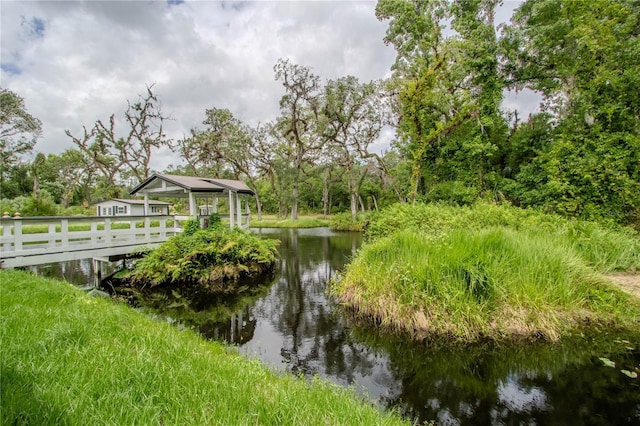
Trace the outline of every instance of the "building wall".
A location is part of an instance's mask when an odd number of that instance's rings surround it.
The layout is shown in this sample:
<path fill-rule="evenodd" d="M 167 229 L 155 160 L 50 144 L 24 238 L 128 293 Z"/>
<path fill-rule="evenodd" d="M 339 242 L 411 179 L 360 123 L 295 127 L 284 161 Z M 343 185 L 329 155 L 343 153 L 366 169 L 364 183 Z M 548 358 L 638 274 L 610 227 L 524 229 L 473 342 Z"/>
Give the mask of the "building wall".
<path fill-rule="evenodd" d="M 139 216 L 144 215 L 144 205 L 136 204 L 129 204 L 114 200 L 108 200 L 96 204 L 96 216 Z M 168 215 L 169 205 L 154 205 L 150 203 L 149 208 L 150 210 L 149 215 Z"/>

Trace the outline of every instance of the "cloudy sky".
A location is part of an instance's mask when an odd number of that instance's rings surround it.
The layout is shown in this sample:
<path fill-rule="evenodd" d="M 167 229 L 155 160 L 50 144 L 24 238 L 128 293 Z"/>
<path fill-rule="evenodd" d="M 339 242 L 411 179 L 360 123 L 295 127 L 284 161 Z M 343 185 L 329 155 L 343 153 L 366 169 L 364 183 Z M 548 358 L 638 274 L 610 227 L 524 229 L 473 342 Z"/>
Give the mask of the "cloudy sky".
<path fill-rule="evenodd" d="M 387 77 L 395 57 L 395 50 L 382 42 L 388 24 L 375 19 L 375 1 L 256 1 L 250 2 L 177 0 L 159 1 L 20 1 L 2 0 L 0 4 L 1 42 L 1 86 L 13 91 L 24 98 L 28 112 L 43 121 L 43 135 L 35 148 L 38 152 L 59 153 L 73 146 L 64 130 L 80 136 L 83 124 L 89 129 L 97 119 L 107 120 L 112 113 L 121 118 L 129 100 L 134 101 L 150 83 L 162 102 L 162 111 L 173 118 L 165 127 L 169 137 L 177 139 L 202 123 L 206 108 L 227 108 L 238 118 L 251 125 L 275 119 L 279 112 L 278 102 L 283 93 L 282 85 L 274 80 L 273 66 L 280 57 L 310 68 L 324 80 L 353 74 L 363 82 Z M 169 151 L 156 153 L 152 165 L 157 170 L 181 163 Z M 518 2 L 506 1 L 505 17 Z"/>

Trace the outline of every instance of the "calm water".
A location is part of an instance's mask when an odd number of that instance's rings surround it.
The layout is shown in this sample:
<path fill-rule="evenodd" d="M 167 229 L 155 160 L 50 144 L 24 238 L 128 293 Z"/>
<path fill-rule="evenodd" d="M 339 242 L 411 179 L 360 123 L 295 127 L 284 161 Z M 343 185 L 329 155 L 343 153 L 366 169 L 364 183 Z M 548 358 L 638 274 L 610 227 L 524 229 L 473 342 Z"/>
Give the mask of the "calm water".
<path fill-rule="evenodd" d="M 362 394 L 383 408 L 395 408 L 408 418 L 416 420 L 432 420 L 444 425 L 522 424 L 579 425 L 640 425 L 640 380 L 627 377 L 620 371 L 640 365 L 637 337 L 601 334 L 598 338 L 580 336 L 558 345 L 499 346 L 479 345 L 464 348 L 436 347 L 391 340 L 352 326 L 325 292 L 327 280 L 335 275 L 355 252 L 361 243 L 360 234 L 330 232 L 326 229 L 298 230 L 263 229 L 255 231 L 266 237 L 281 239 L 280 263 L 276 273 L 263 287 L 242 297 L 187 300 L 173 294 L 158 294 L 148 303 L 170 321 L 193 327 L 208 338 L 232 343 L 240 353 L 258 358 L 276 369 L 326 378 L 342 385 L 352 385 Z M 90 260 L 40 268 L 46 275 L 61 276 L 75 283 L 84 284 L 90 281 Z M 598 358 L 606 358 L 616 363 L 616 368 L 608 367 Z"/>

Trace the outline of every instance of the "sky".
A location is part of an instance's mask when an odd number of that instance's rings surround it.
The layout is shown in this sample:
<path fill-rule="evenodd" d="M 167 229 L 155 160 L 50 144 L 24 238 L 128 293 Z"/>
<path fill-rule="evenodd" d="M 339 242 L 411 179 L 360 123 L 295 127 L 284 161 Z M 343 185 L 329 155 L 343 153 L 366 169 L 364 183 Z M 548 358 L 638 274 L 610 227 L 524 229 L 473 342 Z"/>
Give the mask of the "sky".
<path fill-rule="evenodd" d="M 389 77 L 395 57 L 395 50 L 383 42 L 388 23 L 378 21 L 375 16 L 375 1 L 198 1 L 194 0 L 86 1 L 22 1 L 1 0 L 0 5 L 0 86 L 16 93 L 24 99 L 27 111 L 42 121 L 43 133 L 35 148 L 36 152 L 59 154 L 73 145 L 65 130 L 80 137 L 84 125 L 89 130 L 97 120 L 107 121 L 112 114 L 123 118 L 128 101 L 135 102 L 150 84 L 162 103 L 162 112 L 172 118 L 165 125 L 165 132 L 171 139 L 180 139 L 195 127 L 203 128 L 205 109 L 226 107 L 239 119 L 252 126 L 274 120 L 279 114 L 279 100 L 284 93 L 281 83 L 275 81 L 273 67 L 280 58 L 308 67 L 324 81 L 348 75 L 356 76 L 363 82 Z M 175 154 L 166 149 L 152 155 L 152 168 L 158 171 L 184 163 Z M 519 1 L 507 1 L 501 16 L 507 17 Z M 377 145 L 385 147 L 393 136 L 393 131 L 386 131 Z M 505 101 L 510 107 L 520 102 L 515 98 Z"/>

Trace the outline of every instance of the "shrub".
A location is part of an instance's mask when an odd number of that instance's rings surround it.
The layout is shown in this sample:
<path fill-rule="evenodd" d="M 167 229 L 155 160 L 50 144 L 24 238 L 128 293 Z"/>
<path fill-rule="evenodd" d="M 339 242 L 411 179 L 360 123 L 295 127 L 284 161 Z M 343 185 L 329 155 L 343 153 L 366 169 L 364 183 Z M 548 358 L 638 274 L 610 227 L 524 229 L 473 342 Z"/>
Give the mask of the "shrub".
<path fill-rule="evenodd" d="M 277 249 L 277 241 L 264 239 L 238 228 L 231 230 L 225 227 L 203 230 L 196 229 L 189 220 L 185 225 L 185 231 L 177 236 L 173 237 L 151 252 L 137 263 L 131 276 L 133 283 L 139 286 L 175 285 L 186 286 L 196 286 L 202 289 L 217 292 L 225 292 L 235 288 L 228 282 L 237 282 L 239 278 L 252 276 L 268 270 L 275 264 Z"/>
<path fill-rule="evenodd" d="M 182 235 L 187 236 L 191 236 L 195 234 L 199 229 L 200 231 L 200 226 L 199 219 L 195 218 L 193 218 L 186 221 L 185 221 L 182 228 L 183 228 Z"/>
<path fill-rule="evenodd" d="M 330 224 L 331 229 L 339 231 L 363 231 L 368 224 L 371 214 L 370 212 L 364 213 L 361 212 L 357 214 L 356 220 L 354 221 L 350 212 L 344 212 L 333 215 L 331 219 Z"/>

